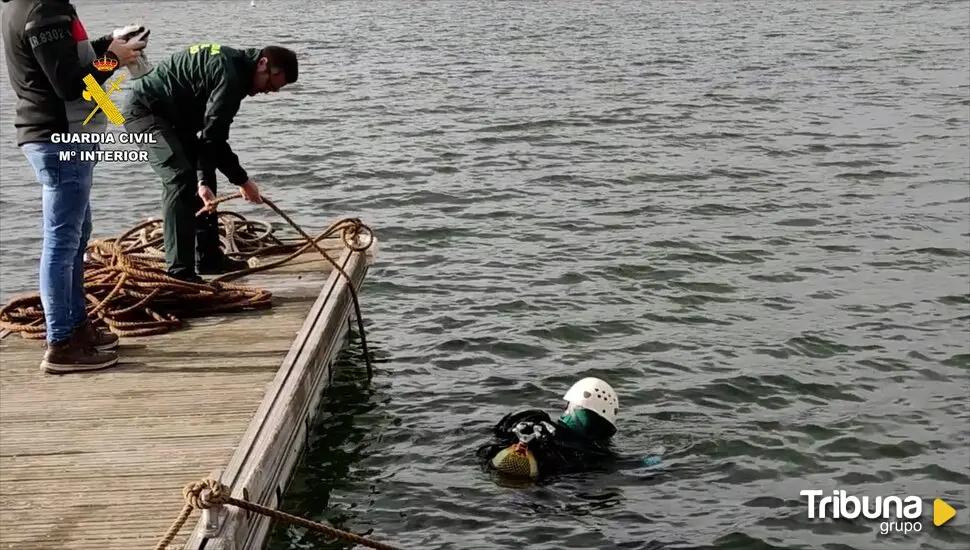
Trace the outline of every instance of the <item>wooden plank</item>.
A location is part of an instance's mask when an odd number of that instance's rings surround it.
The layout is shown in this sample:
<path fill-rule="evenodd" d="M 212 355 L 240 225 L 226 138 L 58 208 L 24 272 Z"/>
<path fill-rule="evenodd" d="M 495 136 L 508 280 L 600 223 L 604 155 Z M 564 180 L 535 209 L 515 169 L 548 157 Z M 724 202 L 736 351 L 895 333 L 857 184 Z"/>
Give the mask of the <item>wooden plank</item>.
<path fill-rule="evenodd" d="M 310 314 L 298 340 L 303 341 L 304 346 L 292 348 L 228 466 L 220 481 L 232 487 L 234 498 L 244 498 L 276 509 L 279 505 L 278 495 L 285 491 L 298 458 L 304 449 L 307 426 L 316 415 L 322 392 L 329 384 L 332 363 L 343 345 L 347 328 L 347 319 L 353 310 L 347 279 L 334 272 Z M 215 533 L 207 533 L 201 519 L 186 546 L 186 550 L 198 550 L 215 547 L 220 548 L 261 548 L 265 543 L 270 523 L 266 517 L 248 517 L 245 512 L 228 506 Z M 346 256 L 340 266 L 351 276 L 355 288 L 359 288 L 367 269 L 367 260 L 356 254 Z"/>
<path fill-rule="evenodd" d="M 152 548 L 182 508 L 181 487 L 227 465 L 234 453 L 245 452 L 242 438 L 270 386 L 295 349 L 305 349 L 309 338 L 338 340 L 341 336 L 313 335 L 314 327 L 334 326 L 317 318 L 338 274 L 315 252 L 309 252 L 287 267 L 253 275 L 242 282 L 274 291 L 274 309 L 188 320 L 186 328 L 157 336 L 122 339 L 120 365 L 98 372 L 52 376 L 38 370 L 43 350 L 40 342 L 11 335 L 0 341 L 0 523 L 0 547 L 21 550 L 100 550 Z M 182 548 L 190 535 L 191 521 L 169 548 Z M 343 263 L 352 255 L 345 248 L 343 256 L 330 254 Z M 328 242 L 326 248 L 335 253 L 336 242 Z M 345 314 L 346 310 L 330 310 L 328 314 Z"/>

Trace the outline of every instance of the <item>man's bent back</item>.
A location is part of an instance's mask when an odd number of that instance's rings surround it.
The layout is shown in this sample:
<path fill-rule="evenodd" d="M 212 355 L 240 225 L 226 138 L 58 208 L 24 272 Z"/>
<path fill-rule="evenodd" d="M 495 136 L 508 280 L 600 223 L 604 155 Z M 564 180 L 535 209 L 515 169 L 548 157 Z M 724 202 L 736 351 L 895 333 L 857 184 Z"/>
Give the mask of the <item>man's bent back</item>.
<path fill-rule="evenodd" d="M 148 153 L 151 167 L 162 181 L 164 244 L 168 273 L 173 277 L 197 283 L 203 282 L 198 274 L 217 274 L 246 268 L 246 263 L 228 259 L 220 248 L 217 215 L 213 212 L 196 217 L 195 213 L 214 198 L 216 190 L 216 170 L 225 175 L 230 183 L 239 186 L 244 197 L 253 202 L 259 202 L 259 192 L 228 143 L 229 130 L 244 98 L 259 93 L 274 92 L 297 79 L 297 62 L 295 53 L 285 48 L 275 47 L 239 49 L 215 44 L 198 44 L 183 49 L 157 65 L 152 72 L 133 84 L 125 109 L 126 127 L 131 132 L 151 132 L 155 137 L 155 144 L 141 144 Z"/>

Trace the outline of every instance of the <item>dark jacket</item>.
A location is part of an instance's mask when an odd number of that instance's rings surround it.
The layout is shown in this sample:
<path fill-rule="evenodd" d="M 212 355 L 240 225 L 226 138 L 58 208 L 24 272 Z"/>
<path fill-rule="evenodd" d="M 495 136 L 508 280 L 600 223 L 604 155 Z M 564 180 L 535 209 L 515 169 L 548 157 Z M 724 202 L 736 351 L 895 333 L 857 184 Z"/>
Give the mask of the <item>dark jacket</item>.
<path fill-rule="evenodd" d="M 558 420 L 552 420 L 546 412 L 538 409 L 532 409 L 516 413 L 511 413 L 502 418 L 493 429 L 494 441 L 478 449 L 478 455 L 484 468 L 491 468 L 491 460 L 501 450 L 520 441 L 519 436 L 512 431 L 521 423 L 527 424 L 523 432 L 530 433 L 533 427 L 546 422 L 554 428 L 553 434 L 538 437 L 526 444 L 535 457 L 540 478 L 564 474 L 607 469 L 614 464 L 618 457 L 610 448 L 608 442 L 589 439 Z"/>
<path fill-rule="evenodd" d="M 81 124 L 96 105 L 82 98 L 85 87 L 82 79 L 90 73 L 98 83 L 104 83 L 115 71 L 98 71 L 92 63 L 95 59 L 104 55 L 112 40 L 111 34 L 91 41 L 72 4 L 67 0 L 2 0 L 2 32 L 8 75 L 17 98 L 14 125 L 17 129 L 18 146 L 28 142 L 48 141 L 53 133 L 82 132 L 103 132 L 106 125 L 106 118 L 100 110 L 85 126 Z"/>
<path fill-rule="evenodd" d="M 198 158 L 198 181 L 210 184 L 217 168 L 236 186 L 245 183 L 249 178 L 228 143 L 229 129 L 244 97 L 248 97 L 261 48 L 240 49 L 212 44 L 201 44 L 188 47 L 156 65 L 150 73 L 134 82 L 128 95 L 130 104 L 139 103 L 154 114 L 167 120 L 179 134 L 194 135 L 200 132 Z"/>

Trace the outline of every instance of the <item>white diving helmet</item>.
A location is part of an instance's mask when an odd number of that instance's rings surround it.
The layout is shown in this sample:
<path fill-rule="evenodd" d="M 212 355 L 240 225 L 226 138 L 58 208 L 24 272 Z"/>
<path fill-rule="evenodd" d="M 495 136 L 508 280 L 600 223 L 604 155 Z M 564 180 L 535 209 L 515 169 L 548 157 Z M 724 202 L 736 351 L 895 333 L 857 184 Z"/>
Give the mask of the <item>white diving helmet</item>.
<path fill-rule="evenodd" d="M 615 428 L 619 405 L 618 396 L 612 387 L 606 382 L 597 378 L 589 377 L 576 382 L 562 398 L 569 403 L 569 410 L 579 407 L 586 409 L 600 416 Z"/>

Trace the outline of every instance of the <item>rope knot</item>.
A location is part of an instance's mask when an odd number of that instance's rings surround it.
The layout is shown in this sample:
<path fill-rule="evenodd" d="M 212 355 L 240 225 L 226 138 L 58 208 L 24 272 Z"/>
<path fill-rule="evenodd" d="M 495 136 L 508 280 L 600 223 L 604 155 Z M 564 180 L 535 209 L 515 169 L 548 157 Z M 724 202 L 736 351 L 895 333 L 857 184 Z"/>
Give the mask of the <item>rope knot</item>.
<path fill-rule="evenodd" d="M 341 232 L 341 239 L 346 247 L 356 252 L 364 252 L 372 246 L 373 242 L 373 233 L 370 227 L 365 224 L 358 218 L 349 218 L 344 220 Z"/>
<path fill-rule="evenodd" d="M 191 483 L 185 486 L 183 490 L 183 496 L 187 505 L 191 506 L 198 509 L 208 509 L 214 506 L 225 504 L 229 500 L 231 492 L 229 488 L 217 480 L 210 478 L 205 478 L 198 482 Z M 208 498 L 203 498 L 202 493 L 205 490 L 209 490 Z"/>

